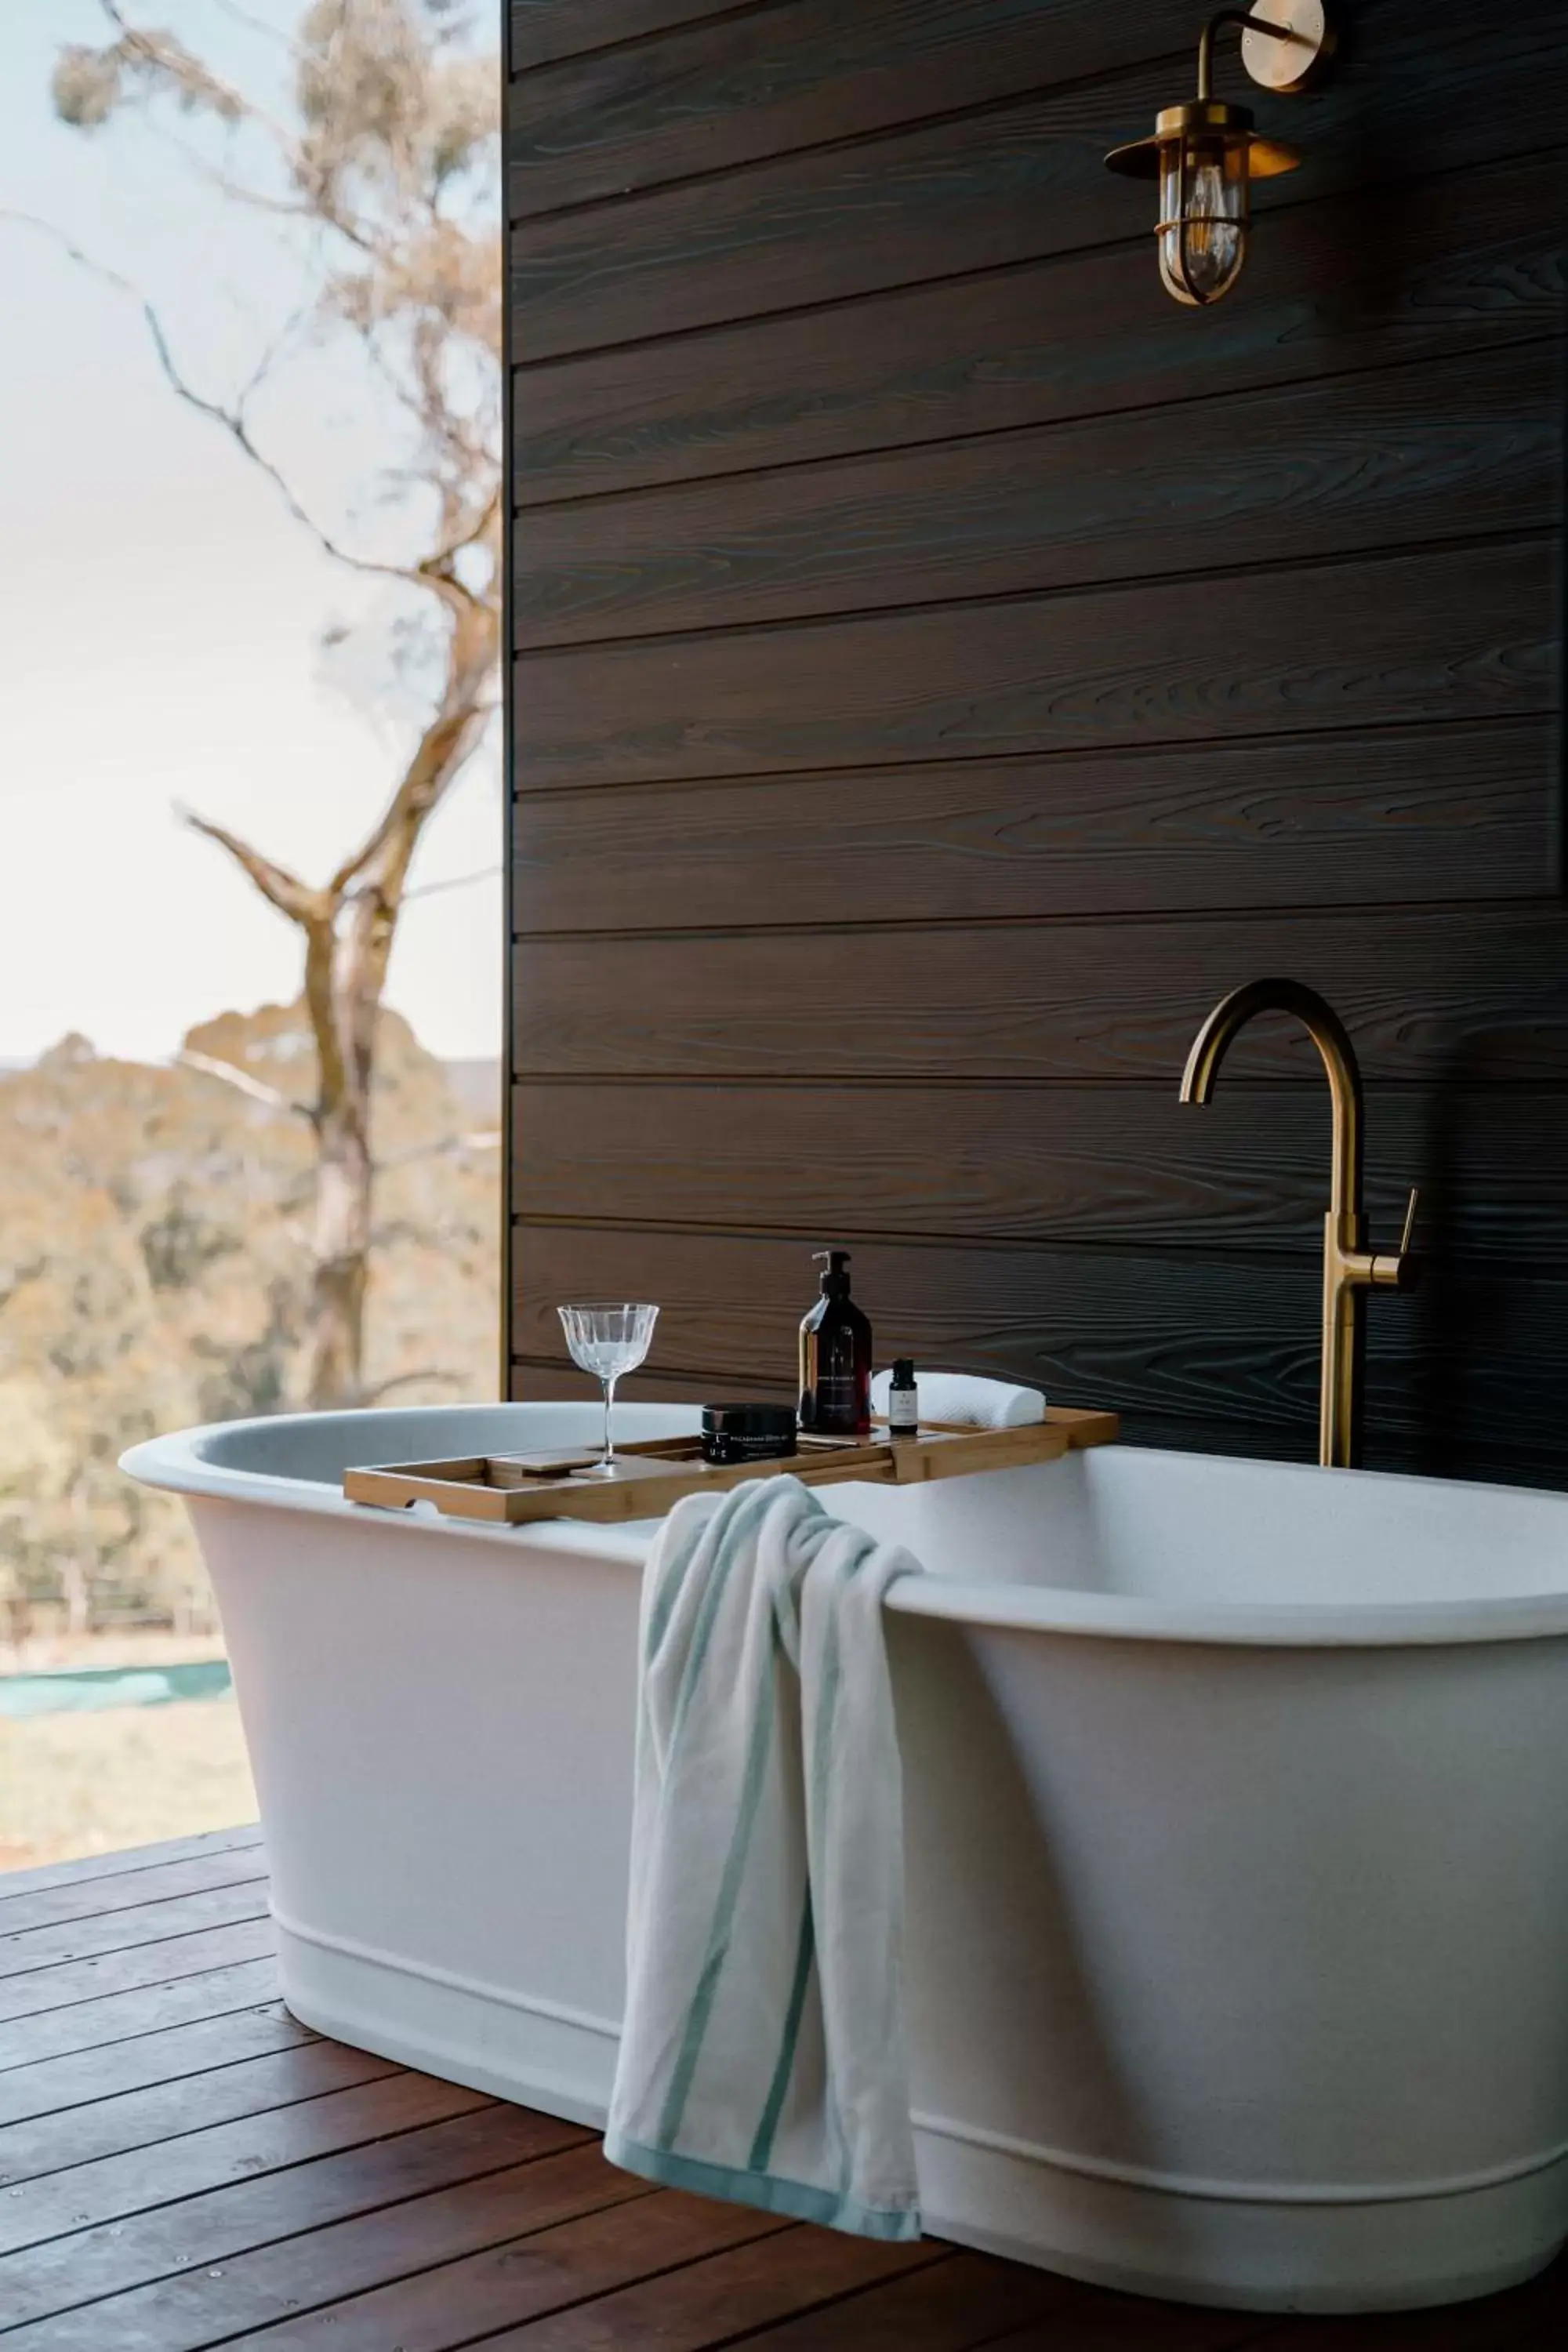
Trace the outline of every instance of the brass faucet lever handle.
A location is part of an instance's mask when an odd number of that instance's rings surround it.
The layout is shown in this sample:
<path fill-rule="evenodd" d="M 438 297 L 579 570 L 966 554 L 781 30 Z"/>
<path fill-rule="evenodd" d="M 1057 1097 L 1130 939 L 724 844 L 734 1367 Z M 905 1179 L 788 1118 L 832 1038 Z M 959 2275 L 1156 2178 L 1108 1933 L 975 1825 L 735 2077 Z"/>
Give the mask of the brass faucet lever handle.
<path fill-rule="evenodd" d="M 1410 1192 L 1402 1237 L 1397 1253 L 1376 1253 L 1370 1262 L 1370 1280 L 1375 1286 L 1408 1290 L 1416 1286 L 1421 1277 L 1421 1262 L 1411 1251 L 1420 1196 L 1419 1188 L 1413 1186 Z"/>
<path fill-rule="evenodd" d="M 1411 1186 L 1404 1228 L 1399 1247 L 1399 1254 L 1403 1256 L 1410 1253 L 1420 1197 L 1419 1186 Z"/>

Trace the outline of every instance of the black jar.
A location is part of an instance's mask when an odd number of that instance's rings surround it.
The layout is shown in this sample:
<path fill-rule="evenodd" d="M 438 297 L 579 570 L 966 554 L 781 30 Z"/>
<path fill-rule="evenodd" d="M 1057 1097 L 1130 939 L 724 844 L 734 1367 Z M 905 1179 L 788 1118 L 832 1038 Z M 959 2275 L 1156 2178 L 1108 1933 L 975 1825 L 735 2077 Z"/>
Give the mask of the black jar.
<path fill-rule="evenodd" d="M 788 1405 L 750 1402 L 703 1405 L 701 1415 L 702 1454 L 705 1461 L 716 1466 L 731 1466 L 791 1456 L 797 1451 L 797 1423 L 795 1410 Z"/>

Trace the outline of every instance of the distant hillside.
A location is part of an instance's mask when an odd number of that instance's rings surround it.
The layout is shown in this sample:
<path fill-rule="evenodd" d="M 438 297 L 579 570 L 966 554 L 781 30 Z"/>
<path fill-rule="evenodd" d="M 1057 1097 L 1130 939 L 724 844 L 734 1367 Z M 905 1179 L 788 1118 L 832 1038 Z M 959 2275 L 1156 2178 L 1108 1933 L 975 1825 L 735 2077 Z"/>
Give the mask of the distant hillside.
<path fill-rule="evenodd" d="M 452 1091 L 464 1105 L 470 1117 L 489 1124 L 499 1124 L 501 1100 L 501 1066 L 498 1058 L 447 1060 L 442 1066 Z"/>
<path fill-rule="evenodd" d="M 122 1447 L 160 1427 L 287 1408 L 299 1399 L 312 1159 L 308 1124 L 288 1105 L 310 1099 L 315 1050 L 301 1008 L 270 1006 L 201 1024 L 185 1040 L 192 1063 L 163 1067 L 98 1057 L 84 1039 L 68 1037 L 32 1067 L 0 1076 L 0 1606 L 60 1610 L 77 1625 L 129 1613 L 204 1622 L 210 1606 L 181 1510 L 132 1486 L 113 1466 Z M 404 1020 L 384 1014 L 374 1137 L 380 1172 L 370 1307 L 368 1381 L 411 1401 L 494 1395 L 497 1366 L 498 1187 L 497 1115 L 420 1047 Z"/>

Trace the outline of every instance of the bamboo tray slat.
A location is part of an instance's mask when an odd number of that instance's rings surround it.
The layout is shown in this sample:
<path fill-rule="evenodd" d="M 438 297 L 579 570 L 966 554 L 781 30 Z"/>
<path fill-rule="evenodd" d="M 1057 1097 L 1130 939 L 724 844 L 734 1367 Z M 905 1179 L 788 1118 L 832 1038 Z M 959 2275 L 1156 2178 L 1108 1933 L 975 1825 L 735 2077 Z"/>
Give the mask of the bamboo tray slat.
<path fill-rule="evenodd" d="M 342 1490 L 350 1501 L 396 1510 L 428 1501 L 444 1515 L 510 1526 L 558 1517 L 607 1523 L 659 1516 L 686 1494 L 723 1491 L 751 1479 L 790 1475 L 811 1486 L 849 1482 L 903 1485 L 1057 1460 L 1073 1448 L 1112 1442 L 1119 1431 L 1117 1414 L 1053 1406 L 1042 1423 L 1001 1430 L 926 1423 L 913 1438 L 874 1437 L 865 1442 L 803 1437 L 795 1455 L 721 1467 L 703 1462 L 698 1435 L 636 1443 L 616 1448 L 617 1475 L 610 1480 L 581 1475 L 598 1457 L 593 1449 L 527 1453 L 349 1468 Z"/>

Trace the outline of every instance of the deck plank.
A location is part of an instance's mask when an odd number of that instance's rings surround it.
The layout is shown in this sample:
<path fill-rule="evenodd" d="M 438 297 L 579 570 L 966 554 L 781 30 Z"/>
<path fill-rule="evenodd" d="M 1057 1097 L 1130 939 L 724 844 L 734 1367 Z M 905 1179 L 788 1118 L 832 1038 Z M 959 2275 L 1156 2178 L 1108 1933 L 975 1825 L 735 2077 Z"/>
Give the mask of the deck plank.
<path fill-rule="evenodd" d="M 226 1957 L 170 1977 L 150 1979 L 124 1989 L 105 1987 L 55 2004 L 37 2003 L 32 2011 L 18 2010 L 0 2028 L 0 2073 L 103 2049 L 179 2027 L 277 2004 L 277 1974 L 269 1934 L 262 1934 L 256 1957 Z"/>
<path fill-rule="evenodd" d="M 1010 2262 L 967 2252 L 957 2253 L 933 2269 L 921 2269 L 859 2291 L 825 2309 L 819 2308 L 741 2338 L 765 2352 L 971 2352 L 971 2347 L 992 2345 L 1000 2332 L 1026 2325 L 1049 2329 L 1038 2339 L 1066 2352 L 1077 2352 L 1077 2339 L 1058 2326 L 1058 2314 L 1081 2293 L 1072 2282 Z"/>
<path fill-rule="evenodd" d="M 949 2249 L 934 2242 L 892 2245 L 800 2227 L 783 2244 L 767 2238 L 698 2261 L 654 2279 L 487 2338 L 486 2352 L 700 2352 L 743 2338 L 745 2332 L 832 2304 L 888 2274 L 936 2268 L 952 2258 Z"/>
<path fill-rule="evenodd" d="M 406 2201 L 584 2139 L 580 2129 L 413 2077 L 392 2083 L 402 2095 L 395 2115 L 390 2099 L 382 2107 L 383 2137 L 268 2173 L 150 2207 L 128 2220 L 79 2229 L 0 2259 L 0 2309 L 12 2325 L 40 2320 L 196 2269 L 220 2267 L 256 2248 L 321 2231 L 331 2222 Z"/>
<path fill-rule="evenodd" d="M 289 2014 L 280 2002 L 273 2000 L 181 2024 L 137 2032 L 131 2039 L 0 2067 L 0 2130 L 89 2104 L 109 2101 L 311 2043 L 318 2037 Z"/>
<path fill-rule="evenodd" d="M 621 2184 L 614 2199 L 594 2211 L 529 2235 L 514 2234 L 478 2253 L 424 2271 L 237 2340 L 256 2352 L 384 2352 L 394 2343 L 404 2352 L 449 2352 L 484 2332 L 563 2309 L 741 2242 L 775 2237 L 792 2226 L 763 2213 L 664 2191 L 638 2194 L 639 2185 L 603 2165 L 606 2180 Z"/>
<path fill-rule="evenodd" d="M 239 1886 L 260 1887 L 265 1896 L 267 1867 L 263 1850 L 257 1844 L 176 1859 L 144 1870 L 37 1890 L 30 1894 L 0 1895 L 0 1947 L 7 1946 L 12 1937 L 36 1928 L 127 1914 L 175 1898 Z"/>
<path fill-rule="evenodd" d="M 228 1837 L 95 1860 L 90 1872 L 0 1893 L 0 1917 L 24 1920 L 0 1949 L 58 1955 L 0 1979 L 0 2352 L 1553 2352 L 1568 2340 L 1568 2262 L 1513 2293 L 1445 2310 L 1325 2322 L 1156 2303 L 940 2244 L 884 2247 L 656 2188 L 609 2166 L 589 2131 L 421 2075 L 310 2032 L 282 2006 L 265 1916 L 212 1925 L 206 1908 L 250 1884 L 257 1851 Z M 110 1947 L 69 1951 L 82 1931 Z"/>
<path fill-rule="evenodd" d="M 0 1874 L 0 1924 L 4 1923 L 5 1904 L 41 1890 L 125 1878 L 174 1863 L 216 1857 L 240 1850 L 262 1848 L 263 1840 L 259 1823 L 247 1823 L 229 1829 L 152 1843 L 142 1847 L 93 1855 Z"/>
<path fill-rule="evenodd" d="M 245 1923 L 267 1916 L 267 1883 L 252 1876 L 239 1884 L 216 1887 L 120 1910 L 26 1927 L 15 1933 L 0 1934 L 0 1980 L 153 1944 L 210 1929 Z"/>
<path fill-rule="evenodd" d="M 318 2040 L 215 2067 L 191 2080 L 178 2080 L 112 2095 L 0 2128 L 0 2185 L 13 2185 L 75 2167 L 78 2183 L 90 2182 L 99 2165 L 146 2150 L 161 2155 L 163 2143 L 208 2136 L 216 2129 L 402 2073 L 396 2063 Z M 5 2244 L 9 2206 L 0 2206 L 0 2248 Z"/>
<path fill-rule="evenodd" d="M 605 2164 L 594 2141 L 580 2137 L 577 2145 L 363 2214 L 234 2258 L 197 2259 L 184 2270 L 2 2337 L 8 2352 L 195 2352 L 342 2299 L 377 2283 L 406 2275 L 447 2253 L 520 2237 L 607 2204 L 641 2201 L 647 2189 Z M 378 2352 L 403 2339 L 383 2335 L 374 2341 Z"/>
<path fill-rule="evenodd" d="M 483 2095 L 394 2068 L 369 2082 L 165 2138 L 157 2146 L 66 2166 L 11 2185 L 0 2205 L 0 2257 L 71 2232 L 141 2214 L 368 2145 L 451 2116 L 482 2110 L 492 2104 Z"/>
<path fill-rule="evenodd" d="M 7 2022 L 140 1988 L 166 1987 L 184 1977 L 199 1976 L 245 1961 L 271 1958 L 276 1944 L 269 1917 L 257 1917 L 231 1925 L 174 1936 L 167 1939 L 38 1969 L 0 1981 L 0 2022 Z"/>

